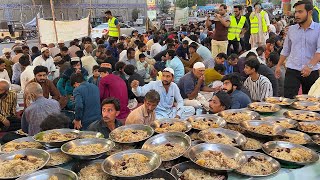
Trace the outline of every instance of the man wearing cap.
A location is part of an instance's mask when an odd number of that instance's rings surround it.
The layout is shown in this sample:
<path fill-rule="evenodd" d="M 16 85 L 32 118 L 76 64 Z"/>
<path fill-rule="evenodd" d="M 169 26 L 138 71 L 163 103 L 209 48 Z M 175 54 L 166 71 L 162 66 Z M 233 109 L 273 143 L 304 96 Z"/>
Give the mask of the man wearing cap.
<path fill-rule="evenodd" d="M 41 56 L 38 56 L 38 57 L 34 59 L 33 64 L 35 66 L 41 65 L 47 67 L 49 71 L 50 72 L 52 77 L 53 77 L 54 73 L 56 70 L 56 68 L 54 64 L 53 58 L 49 55 L 50 53 L 48 48 L 46 47 L 45 47 L 41 49 Z"/>
<path fill-rule="evenodd" d="M 200 91 L 211 92 L 213 92 L 220 88 L 210 88 L 204 85 L 204 78 L 205 66 L 202 62 L 198 62 L 194 64 L 193 69 L 193 70 L 185 75 L 179 80 L 178 85 L 182 98 L 184 98 L 184 104 L 187 106 L 192 106 L 196 108 L 198 108 L 202 106 L 207 109 L 209 109 L 209 104 L 206 100 L 204 96 L 200 94 Z"/>
<path fill-rule="evenodd" d="M 108 36 L 116 39 L 117 41 L 120 35 L 120 25 L 118 19 L 112 16 L 112 14 L 110 10 L 109 10 L 105 12 L 106 17 L 108 20 L 108 28 L 109 26 L 108 32 Z"/>
<path fill-rule="evenodd" d="M 11 80 L 12 76 L 12 67 L 14 63 L 12 62 L 11 49 L 9 48 L 4 48 L 2 51 L 3 55 L 0 58 L 4 60 L 5 61 L 6 69 Z"/>
<path fill-rule="evenodd" d="M 183 41 L 182 45 L 181 45 L 177 48 L 176 53 L 178 57 L 184 60 L 188 60 L 189 58 L 189 51 L 188 46 L 189 42 L 186 40 L 184 41 Z"/>
<path fill-rule="evenodd" d="M 66 47 L 65 46 L 64 40 L 59 40 L 58 43 L 58 48 L 61 49 L 62 47 Z"/>
<path fill-rule="evenodd" d="M 222 91 L 218 91 L 218 92 L 213 95 L 213 96 L 209 101 L 210 113 L 215 114 L 225 110 L 230 109 L 230 108 L 232 104 L 231 98 L 226 92 Z"/>
<path fill-rule="evenodd" d="M 156 81 L 152 81 L 144 86 L 138 86 L 140 81 L 134 80 L 131 84 L 132 91 L 137 97 L 146 95 L 146 93 L 153 89 L 153 90 L 157 91 L 160 95 L 160 101 L 156 109 L 156 119 L 167 118 L 179 118 L 184 119 L 194 114 L 196 110 L 191 106 L 184 106 L 183 98 L 181 96 L 180 91 L 177 85 L 173 82 L 175 71 L 171 68 L 165 68 L 162 72 L 161 80 Z"/>
<path fill-rule="evenodd" d="M 8 81 L 8 82 L 12 82 L 11 81 L 9 77 L 8 72 L 6 70 L 6 65 L 4 60 L 0 58 L 0 79 L 4 79 Z"/>

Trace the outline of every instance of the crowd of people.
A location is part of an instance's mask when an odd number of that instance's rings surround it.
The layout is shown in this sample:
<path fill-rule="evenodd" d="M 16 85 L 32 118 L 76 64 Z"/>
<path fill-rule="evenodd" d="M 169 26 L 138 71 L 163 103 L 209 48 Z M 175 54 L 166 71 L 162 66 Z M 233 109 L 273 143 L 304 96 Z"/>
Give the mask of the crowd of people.
<path fill-rule="evenodd" d="M 268 13 L 262 9 L 259 3 L 245 9 L 239 5 L 234 6 L 232 12 L 227 12 L 227 5 L 221 4 L 218 13 L 208 14 L 206 21 L 179 26 L 179 29 L 152 29 L 140 34 L 135 29 L 130 36 L 121 35 L 118 21 L 109 10 L 106 14 L 109 25 L 109 35 L 92 40 L 89 36 L 81 40 L 75 39 L 68 44 L 60 40 L 56 47 L 55 43 L 37 45 L 31 48 L 22 42 L 17 41 L 12 49 L 4 48 L 0 61 L 0 117 L 1 131 L 12 131 L 20 129 L 28 135 L 33 135 L 41 131 L 56 128 L 72 128 L 84 130 L 100 131 L 106 138 L 112 130 L 122 125 L 131 124 L 151 124 L 155 119 L 170 118 L 184 119 L 195 114 L 210 113 L 217 113 L 227 109 L 235 109 L 246 108 L 250 102 L 263 101 L 265 97 L 280 96 L 291 98 L 300 93 L 308 94 L 312 86 L 320 82 L 316 81 L 319 77 L 320 43 L 320 24 L 312 20 L 313 6 L 309 1 L 304 0 L 297 2 L 294 6 L 295 11 L 294 15 L 295 23 L 289 22 L 285 15 L 270 20 Z M 23 93 L 23 110 L 17 112 L 17 92 Z M 316 89 L 311 94 L 319 96 Z M 1 141 L 12 138 L 12 134 L 5 138 Z"/>

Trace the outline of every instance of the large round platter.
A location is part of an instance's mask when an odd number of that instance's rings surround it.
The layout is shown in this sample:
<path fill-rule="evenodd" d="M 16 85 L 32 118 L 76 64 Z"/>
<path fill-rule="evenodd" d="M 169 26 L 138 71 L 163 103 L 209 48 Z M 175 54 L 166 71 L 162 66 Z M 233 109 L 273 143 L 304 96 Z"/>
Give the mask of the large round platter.
<path fill-rule="evenodd" d="M 255 103 L 250 103 L 248 106 L 249 109 L 255 111 L 259 112 L 260 113 L 272 113 L 277 112 L 281 110 L 281 107 L 278 105 L 270 103 L 262 102 L 253 102 Z"/>
<path fill-rule="evenodd" d="M 259 113 L 255 112 L 256 111 L 251 111 L 247 109 L 228 109 L 230 110 L 225 110 L 218 113 L 219 116 L 225 119 L 226 122 L 234 124 L 238 124 L 243 121 L 251 120 L 255 119 L 259 119 L 260 117 Z"/>
<path fill-rule="evenodd" d="M 186 132 L 190 131 L 192 127 L 190 123 L 186 121 L 178 119 L 172 118 L 173 119 L 168 118 L 170 119 L 162 119 L 153 121 L 150 125 L 154 130 L 157 133 L 166 133 L 164 132 L 160 132 L 159 129 L 165 124 L 169 126 L 171 126 L 176 123 L 181 123 L 182 127 L 183 125 L 184 131 L 172 130 L 167 131 L 170 132 Z"/>
<path fill-rule="evenodd" d="M 291 130 L 287 130 L 284 132 L 286 133 L 281 136 L 275 138 L 274 140 L 278 141 L 282 141 L 291 142 L 291 143 L 304 145 L 311 143 L 312 141 L 311 137 L 305 133 L 299 131 Z M 286 134 L 291 134 L 301 136 L 302 138 L 301 140 L 305 142 L 293 142 L 287 139 L 290 139 L 285 137 Z M 294 137 L 293 139 L 295 139 Z"/>
<path fill-rule="evenodd" d="M 226 121 L 222 118 L 216 115 L 210 114 L 205 114 L 201 115 L 198 115 L 192 116 L 186 119 L 187 121 L 191 123 L 193 129 L 200 130 L 202 130 L 210 128 L 224 127 L 226 125 Z M 204 123 L 209 123 L 210 125 L 205 126 L 201 124 Z"/>
<path fill-rule="evenodd" d="M 60 147 L 65 143 L 67 142 L 75 139 L 78 138 L 78 131 L 73 129 L 53 129 L 55 130 L 50 130 L 41 132 L 33 136 L 33 139 L 38 142 L 39 142 L 44 145 L 48 147 Z M 55 132 L 63 134 L 68 134 L 72 136 L 66 140 L 60 141 L 45 141 L 43 140 L 43 136 L 46 135 L 53 133 L 55 133 Z"/>
<path fill-rule="evenodd" d="M 268 97 L 264 99 L 265 102 L 275 104 L 282 106 L 288 106 L 292 104 L 292 103 L 296 100 L 287 98 L 281 97 Z"/>
<path fill-rule="evenodd" d="M 114 142 L 121 143 L 125 143 L 127 144 L 140 142 L 145 140 L 149 138 L 154 134 L 154 129 L 147 125 L 137 124 L 131 124 L 133 125 L 129 125 L 121 126 L 113 130 L 109 135 L 109 139 L 113 141 Z M 147 136 L 143 138 L 136 141 L 119 141 L 115 138 L 115 134 L 117 133 L 121 134 L 124 130 L 125 131 L 127 130 L 140 130 L 145 131 L 147 132 Z"/>
<path fill-rule="evenodd" d="M 320 114 L 315 112 L 300 110 L 290 110 L 292 111 L 287 111 L 282 114 L 287 118 L 288 118 L 299 121 L 315 121 L 320 120 Z"/>
<path fill-rule="evenodd" d="M 46 163 L 46 167 L 57 166 L 70 162 L 72 159 L 69 155 L 65 154 L 61 151 L 61 148 L 54 148 L 52 149 L 47 149 L 46 151 L 50 154 L 50 158 L 47 164 Z M 55 153 L 63 153 L 65 156 L 70 157 L 64 162 L 62 162 L 54 164 L 49 164 L 52 157 L 53 157 L 52 154 Z"/>
<path fill-rule="evenodd" d="M 282 117 L 278 117 L 270 116 L 268 117 L 262 117 L 261 120 L 268 121 L 270 121 L 271 122 L 279 125 L 286 129 L 290 129 L 295 128 L 298 126 L 298 122 L 295 120 L 293 120 L 288 118 Z"/>
<path fill-rule="evenodd" d="M 260 137 L 264 137 L 268 138 L 269 137 L 273 137 L 278 136 L 284 134 L 285 130 L 284 128 L 279 125 L 273 124 L 274 123 L 267 121 L 255 120 L 251 120 L 249 121 L 245 121 L 240 123 L 240 126 L 245 129 L 248 133 L 254 136 Z M 266 125 L 270 127 L 272 127 L 272 129 L 274 132 L 274 134 L 264 134 L 256 132 L 251 129 L 252 128 L 257 127 L 262 125 Z"/>
<path fill-rule="evenodd" d="M 297 129 L 303 132 L 310 134 L 320 134 L 320 121 L 314 121 L 310 122 L 299 122 L 298 125 Z M 310 127 L 310 129 L 306 129 L 309 125 Z"/>
<path fill-rule="evenodd" d="M 295 98 L 296 100 L 301 101 L 306 101 L 315 102 L 319 102 L 319 98 L 315 97 L 316 96 L 304 95 L 296 95 Z"/>
<path fill-rule="evenodd" d="M 17 150 L 24 149 L 30 149 L 30 147 L 25 147 L 21 146 L 20 142 L 21 143 L 26 142 L 31 142 L 36 144 L 34 145 L 38 144 L 37 148 L 35 149 L 42 149 L 43 147 L 41 143 L 37 142 L 30 136 L 26 137 L 25 137 L 13 140 L 1 146 L 1 152 L 4 153 L 12 152 Z M 18 147 L 15 147 L 15 150 L 11 151 L 6 150 L 7 146 L 11 144 L 12 142 L 15 143 L 19 143 Z M 32 147 L 31 149 L 33 149 Z"/>
<path fill-rule="evenodd" d="M 80 139 L 84 139 L 99 138 L 104 138 L 104 135 L 102 133 L 93 131 L 79 131 L 79 137 Z"/>
<path fill-rule="evenodd" d="M 55 177 L 62 180 L 78 180 L 78 178 L 76 174 L 72 171 L 66 169 L 60 168 L 54 168 L 50 169 L 47 169 L 35 172 L 31 174 L 23 176 L 17 179 L 18 180 L 45 180 Z"/>
<path fill-rule="evenodd" d="M 291 107 L 292 107 L 298 110 L 313 111 L 320 111 L 320 103 L 318 102 L 302 101 L 299 101 L 292 103 Z"/>

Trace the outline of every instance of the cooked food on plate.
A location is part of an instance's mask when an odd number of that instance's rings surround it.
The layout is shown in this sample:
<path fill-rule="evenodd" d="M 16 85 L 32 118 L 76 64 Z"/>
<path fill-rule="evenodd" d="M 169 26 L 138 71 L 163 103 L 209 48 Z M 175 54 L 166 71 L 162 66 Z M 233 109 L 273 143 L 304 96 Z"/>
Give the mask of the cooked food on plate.
<path fill-rule="evenodd" d="M 186 169 L 179 178 L 178 180 L 224 180 L 225 178 L 225 176 L 221 175 L 215 173 L 202 170 L 198 169 Z"/>
<path fill-rule="evenodd" d="M 284 134 L 279 137 L 276 137 L 275 140 L 283 141 L 287 141 L 295 144 L 307 144 L 308 142 L 306 138 L 305 138 L 303 133 L 293 133 L 285 132 Z"/>
<path fill-rule="evenodd" d="M 252 120 L 252 116 L 249 114 L 245 112 L 232 112 L 232 113 L 224 115 L 223 117 L 227 122 L 234 123 L 239 123 L 243 121 L 250 120 Z"/>
<path fill-rule="evenodd" d="M 148 167 L 149 159 L 149 158 L 142 154 L 135 153 L 131 154 L 123 155 L 121 159 L 117 161 L 115 161 L 111 168 L 112 175 L 113 174 L 120 176 L 136 176 L 145 174 L 149 172 L 150 170 L 149 165 Z"/>
<path fill-rule="evenodd" d="M 17 142 L 11 141 L 3 145 L 2 150 L 4 152 L 12 152 L 17 150 L 29 148 L 34 149 L 39 149 L 43 147 L 39 142 L 31 141 Z"/>
<path fill-rule="evenodd" d="M 270 156 L 271 155 L 277 158 L 289 161 L 300 162 L 310 161 L 312 158 L 312 154 L 308 151 L 302 148 L 289 148 L 279 147 L 274 149 L 270 152 Z"/>
<path fill-rule="evenodd" d="M 66 154 L 62 152 L 49 152 L 50 156 L 49 162 L 45 165 L 48 166 L 54 166 L 58 165 L 63 164 L 70 161 L 72 158 Z"/>
<path fill-rule="evenodd" d="M 299 127 L 302 131 L 312 133 L 320 133 L 320 128 L 319 124 L 308 123 L 300 122 L 299 125 L 301 127 Z"/>
<path fill-rule="evenodd" d="M 238 145 L 235 139 L 233 138 L 231 138 L 227 135 L 223 133 L 215 133 L 210 131 L 206 131 L 206 130 L 201 132 L 203 138 L 202 140 L 207 142 L 210 143 L 216 143 L 229 145 L 233 146 L 237 146 Z"/>
<path fill-rule="evenodd" d="M 148 137 L 148 132 L 143 130 L 126 129 L 122 131 L 119 130 L 115 130 L 114 133 L 114 139 L 119 142 L 133 142 L 140 141 Z"/>
<path fill-rule="evenodd" d="M 189 121 L 191 123 L 192 127 L 196 129 L 203 130 L 210 128 L 216 128 L 220 126 L 217 124 L 215 119 L 212 119 L 204 117 L 200 117 L 196 118 L 195 117 L 191 117 L 186 121 Z"/>
<path fill-rule="evenodd" d="M 158 127 L 154 130 L 159 133 L 172 132 L 183 132 L 187 131 L 187 127 L 185 123 L 180 121 L 176 121 L 172 123 L 166 122 L 161 124 L 160 127 Z"/>
<path fill-rule="evenodd" d="M 244 174 L 253 175 L 266 175 L 272 173 L 273 169 L 271 162 L 270 162 L 263 156 L 252 156 L 248 158 L 246 163 L 240 166 L 242 167 L 236 170 Z"/>
<path fill-rule="evenodd" d="M 238 163 L 232 158 L 230 158 L 223 153 L 221 152 L 209 150 L 206 150 L 196 155 L 196 162 L 198 165 L 206 167 L 212 169 L 235 169 L 239 167 Z"/>
<path fill-rule="evenodd" d="M 101 144 L 91 144 L 87 145 L 83 145 L 71 147 L 68 151 L 68 153 L 76 155 L 85 155 L 100 154 L 104 152 L 105 152 L 105 147 Z"/>
<path fill-rule="evenodd" d="M 258 126 L 252 126 L 248 127 L 248 130 L 252 131 L 259 134 L 268 135 L 275 135 L 276 133 L 273 126 L 272 125 L 262 124 Z"/>
<path fill-rule="evenodd" d="M 247 150 L 256 150 L 261 148 L 262 147 L 262 143 L 259 141 L 255 139 L 251 138 L 248 138 L 247 136 L 247 140 L 245 144 L 241 146 L 242 149 Z"/>
<path fill-rule="evenodd" d="M 102 168 L 101 167 L 101 163 L 96 163 L 89 165 L 84 168 L 81 169 L 79 173 L 79 180 L 112 180 L 111 176 L 103 172 Z"/>
<path fill-rule="evenodd" d="M 183 155 L 186 150 L 186 147 L 178 143 L 173 143 L 167 142 L 169 143 L 158 145 L 151 145 L 146 149 L 154 152 L 160 155 L 162 160 L 165 161 L 170 160 L 176 157 Z"/>
<path fill-rule="evenodd" d="M 73 132 L 63 134 L 63 133 L 57 131 L 53 131 L 49 133 L 43 135 L 42 140 L 44 142 L 58 142 L 71 140 L 77 138 L 77 134 L 75 133 L 71 133 Z"/>

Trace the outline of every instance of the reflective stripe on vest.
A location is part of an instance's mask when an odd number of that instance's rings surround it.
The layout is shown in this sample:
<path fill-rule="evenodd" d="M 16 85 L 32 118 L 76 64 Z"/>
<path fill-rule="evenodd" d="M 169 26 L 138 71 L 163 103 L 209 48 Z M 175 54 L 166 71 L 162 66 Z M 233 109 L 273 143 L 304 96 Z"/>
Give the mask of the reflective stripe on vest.
<path fill-rule="evenodd" d="M 112 37 L 119 37 L 119 34 L 117 26 L 116 27 L 115 22 L 116 18 L 114 17 L 111 18 L 113 19 L 109 19 L 108 22 L 108 35 Z"/>
<path fill-rule="evenodd" d="M 232 40 L 237 39 L 235 40 L 240 41 L 240 34 L 243 27 L 245 23 L 246 19 L 246 17 L 245 16 L 241 16 L 239 23 L 237 24 L 236 18 L 234 16 L 230 16 L 230 25 L 228 29 L 228 40 Z"/>
<path fill-rule="evenodd" d="M 257 17 L 257 16 L 252 17 L 254 18 L 250 18 L 251 29 L 250 30 L 251 34 L 257 34 L 259 31 L 259 21 Z M 265 18 L 264 17 L 266 13 L 267 12 L 262 10 L 260 13 L 261 17 L 262 24 L 262 28 L 263 32 L 267 32 L 268 30 L 268 29 Z"/>
<path fill-rule="evenodd" d="M 320 23 L 320 9 L 316 6 L 314 6 L 314 8 L 318 13 L 318 17 Z"/>

